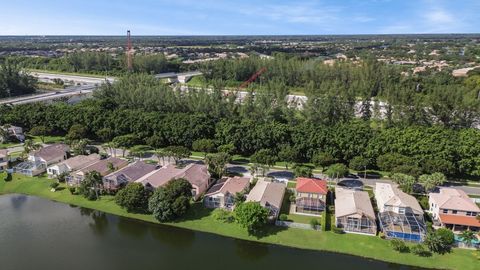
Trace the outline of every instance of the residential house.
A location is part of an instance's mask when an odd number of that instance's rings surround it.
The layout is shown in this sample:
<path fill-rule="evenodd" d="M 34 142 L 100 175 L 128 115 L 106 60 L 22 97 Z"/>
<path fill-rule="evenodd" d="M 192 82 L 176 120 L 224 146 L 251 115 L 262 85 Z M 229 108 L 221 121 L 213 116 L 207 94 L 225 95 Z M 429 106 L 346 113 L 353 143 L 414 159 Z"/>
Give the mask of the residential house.
<path fill-rule="evenodd" d="M 207 208 L 223 208 L 231 210 L 234 207 L 236 194 L 248 191 L 250 184 L 250 178 L 242 177 L 235 176 L 235 177 L 221 179 L 207 191 L 205 195 L 203 200 L 204 204 Z"/>
<path fill-rule="evenodd" d="M 445 227 L 450 229 L 456 233 L 459 233 L 465 230 L 470 230 L 478 232 L 480 231 L 480 221 L 476 218 L 480 213 L 480 209 L 463 190 L 453 188 L 441 187 L 438 193 L 429 193 L 429 204 L 430 208 L 429 211 L 432 215 L 435 227 Z"/>
<path fill-rule="evenodd" d="M 28 160 L 19 164 L 14 167 L 14 172 L 30 176 L 35 176 L 45 172 L 48 166 L 65 160 L 68 158 L 69 148 L 67 145 L 58 143 L 46 146 L 38 150 L 29 153 Z"/>
<path fill-rule="evenodd" d="M 299 214 L 319 215 L 325 210 L 326 202 L 326 197 L 328 192 L 327 181 L 319 179 L 311 178 L 297 178 L 296 183 L 296 189 L 295 212 Z"/>
<path fill-rule="evenodd" d="M 109 190 L 116 190 L 121 187 L 136 181 L 142 177 L 156 170 L 158 165 L 148 164 L 142 161 L 137 161 L 132 163 L 125 167 L 115 172 L 113 172 L 104 177 L 104 187 Z"/>
<path fill-rule="evenodd" d="M 336 227 L 341 228 L 346 232 L 376 235 L 377 229 L 375 215 L 368 192 L 344 188 L 337 186 L 335 190 L 335 223 Z"/>
<path fill-rule="evenodd" d="M 260 180 L 256 184 L 252 189 L 247 196 L 246 201 L 249 202 L 259 202 L 261 206 L 266 207 L 269 211 L 269 219 L 276 219 L 280 212 L 286 188 L 285 184 L 281 183 L 269 182 Z"/>
<path fill-rule="evenodd" d="M 79 185 L 84 180 L 87 173 L 95 171 L 99 173 L 103 176 L 105 176 L 128 165 L 128 161 L 119 158 L 113 157 L 109 157 L 109 158 L 98 161 L 88 166 L 73 172 L 70 175 L 67 179 L 68 184 L 74 186 Z"/>
<path fill-rule="evenodd" d="M 100 161 L 100 155 L 96 154 L 92 154 L 87 156 L 83 155 L 79 155 L 72 158 L 66 160 L 57 164 L 52 165 L 47 168 L 47 173 L 49 178 L 53 178 L 64 173 L 69 173 L 91 165 L 96 162 Z"/>
<path fill-rule="evenodd" d="M 153 188 L 157 188 L 167 184 L 170 181 L 174 179 L 178 179 L 182 178 L 190 182 L 192 186 L 192 194 L 195 200 L 199 199 L 202 194 L 207 191 L 211 183 L 211 177 L 206 166 L 202 164 L 192 163 L 182 167 L 178 167 L 173 164 L 169 164 L 140 178 L 136 182 L 142 183 L 144 185 Z"/>
<path fill-rule="evenodd" d="M 426 233 L 426 228 L 423 217 L 424 213 L 416 198 L 400 190 L 396 184 L 386 183 L 376 183 L 374 192 L 379 212 L 378 218 L 379 218 L 381 229 L 387 238 L 394 238 L 416 242 L 421 242 L 424 240 Z"/>
<path fill-rule="evenodd" d="M 0 149 L 0 172 L 1 172 L 7 169 L 8 167 L 9 156 L 8 155 L 8 150 L 4 149 Z"/>
<path fill-rule="evenodd" d="M 9 126 L 0 126 L 0 128 L 6 130 L 8 133 L 9 138 L 14 138 L 21 142 L 25 141 L 25 136 L 21 127 L 15 126 L 11 126 L 11 125 Z M 0 142 L 3 142 L 3 138 L 0 137 Z"/>

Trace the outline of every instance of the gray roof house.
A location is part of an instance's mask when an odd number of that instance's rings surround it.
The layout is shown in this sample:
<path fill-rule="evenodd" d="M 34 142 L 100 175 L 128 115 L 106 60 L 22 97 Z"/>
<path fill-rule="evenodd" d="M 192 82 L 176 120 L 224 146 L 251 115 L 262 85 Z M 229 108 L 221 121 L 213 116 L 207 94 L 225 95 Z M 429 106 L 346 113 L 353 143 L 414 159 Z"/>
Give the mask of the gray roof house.
<path fill-rule="evenodd" d="M 128 165 L 128 161 L 126 160 L 114 157 L 109 157 L 109 158 L 98 161 L 89 166 L 85 167 L 70 174 L 67 180 L 69 185 L 79 185 L 85 178 L 86 174 L 93 171 L 97 171 L 99 173 L 103 176 L 105 176 Z"/>
<path fill-rule="evenodd" d="M 207 191 L 205 195 L 203 200 L 205 207 L 210 208 L 218 208 L 233 209 L 235 202 L 235 197 L 237 193 L 247 192 L 250 185 L 250 178 L 242 177 L 235 176 L 235 177 L 221 179 Z"/>
<path fill-rule="evenodd" d="M 259 180 L 247 196 L 246 201 L 249 202 L 259 202 L 261 206 L 262 206 L 270 210 L 269 219 L 276 219 L 280 212 L 285 192 L 286 186 L 282 183 L 278 183 L 263 181 Z"/>
<path fill-rule="evenodd" d="M 129 183 L 136 181 L 147 174 L 151 173 L 157 169 L 157 165 L 148 164 L 142 161 L 137 161 L 115 172 L 111 173 L 104 177 L 104 188 L 111 190 L 115 190 Z"/>
<path fill-rule="evenodd" d="M 47 168 L 47 173 L 50 178 L 55 177 L 63 173 L 69 173 L 76 170 L 86 167 L 100 160 L 100 155 L 96 154 L 92 154 L 87 156 L 83 155 L 79 155 L 72 158 L 66 160 L 57 164 L 52 165 Z"/>
<path fill-rule="evenodd" d="M 207 190 L 211 183 L 211 177 L 206 166 L 202 164 L 191 163 L 183 167 L 178 167 L 173 164 L 169 164 L 142 177 L 136 181 L 150 187 L 157 188 L 167 184 L 170 180 L 182 178 L 190 182 L 193 188 L 192 193 L 195 199 L 197 199 Z"/>
<path fill-rule="evenodd" d="M 58 143 L 56 144 L 49 145 L 37 150 L 29 153 L 28 160 L 19 164 L 14 167 L 14 172 L 30 176 L 35 176 L 45 172 L 48 166 L 57 163 L 61 162 L 67 159 L 70 148 L 64 144 Z"/>

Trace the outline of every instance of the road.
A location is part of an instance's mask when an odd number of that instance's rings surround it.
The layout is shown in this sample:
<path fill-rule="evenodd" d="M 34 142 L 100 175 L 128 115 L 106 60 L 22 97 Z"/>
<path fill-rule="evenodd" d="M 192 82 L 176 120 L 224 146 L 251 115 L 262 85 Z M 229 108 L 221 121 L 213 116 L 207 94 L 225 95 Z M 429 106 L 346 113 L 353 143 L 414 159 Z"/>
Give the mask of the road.
<path fill-rule="evenodd" d="M 80 99 L 83 97 L 87 97 L 91 96 L 92 92 L 98 87 L 92 84 L 88 84 L 86 85 L 71 86 L 60 91 L 54 92 L 35 95 L 17 97 L 13 98 L 5 99 L 0 100 L 0 104 L 4 104 L 17 105 L 30 103 L 51 101 L 64 98 L 71 99 L 76 97 Z"/>
<path fill-rule="evenodd" d="M 54 79 L 60 79 L 66 83 L 68 82 L 76 84 L 91 84 L 99 86 L 107 81 L 111 83 L 115 82 L 117 78 L 111 77 L 98 77 L 83 75 L 72 75 L 52 73 L 40 72 L 31 72 L 30 75 L 37 77 L 39 81 L 46 82 L 53 82 Z"/>

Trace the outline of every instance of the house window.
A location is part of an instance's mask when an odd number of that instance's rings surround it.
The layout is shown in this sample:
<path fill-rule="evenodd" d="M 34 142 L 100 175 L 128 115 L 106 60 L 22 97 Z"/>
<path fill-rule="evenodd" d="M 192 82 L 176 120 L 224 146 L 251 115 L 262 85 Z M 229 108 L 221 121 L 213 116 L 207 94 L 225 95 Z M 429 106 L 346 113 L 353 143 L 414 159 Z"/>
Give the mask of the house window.
<path fill-rule="evenodd" d="M 449 213 L 448 212 L 448 209 L 443 209 L 442 213 L 443 212 L 445 214 Z"/>
<path fill-rule="evenodd" d="M 457 214 L 457 210 L 452 210 L 452 214 Z"/>
<path fill-rule="evenodd" d="M 399 214 L 405 214 L 405 208 L 399 208 L 398 210 Z"/>

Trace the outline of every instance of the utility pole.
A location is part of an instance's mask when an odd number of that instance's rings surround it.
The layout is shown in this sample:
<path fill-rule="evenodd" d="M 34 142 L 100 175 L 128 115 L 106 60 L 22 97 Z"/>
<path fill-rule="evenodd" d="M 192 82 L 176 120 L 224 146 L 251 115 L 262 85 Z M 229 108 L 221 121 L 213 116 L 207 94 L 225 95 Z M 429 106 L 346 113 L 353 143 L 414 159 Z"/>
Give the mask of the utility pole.
<path fill-rule="evenodd" d="M 127 45 L 126 50 L 127 64 L 127 68 L 128 72 L 133 72 L 133 51 L 131 37 L 130 30 L 127 30 Z"/>

